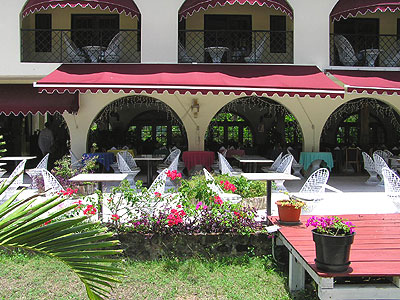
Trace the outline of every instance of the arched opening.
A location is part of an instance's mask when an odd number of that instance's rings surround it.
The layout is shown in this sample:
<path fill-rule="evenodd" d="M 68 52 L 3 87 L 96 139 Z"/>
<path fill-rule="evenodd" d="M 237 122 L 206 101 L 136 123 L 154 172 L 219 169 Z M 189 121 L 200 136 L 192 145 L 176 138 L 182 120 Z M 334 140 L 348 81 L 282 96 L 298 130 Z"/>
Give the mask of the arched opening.
<path fill-rule="evenodd" d="M 245 150 L 246 154 L 257 154 L 273 158 L 289 146 L 293 148 L 295 152 L 301 152 L 303 139 L 299 125 L 294 116 L 282 105 L 268 98 L 251 96 L 237 99 L 227 104 L 214 116 L 209 125 L 205 138 L 205 147 L 212 151 L 216 151 L 223 146 L 227 148 L 233 147 Z"/>
<path fill-rule="evenodd" d="M 88 150 L 95 143 L 100 150 L 105 151 L 112 148 L 121 149 L 124 147 L 135 150 L 138 154 L 151 154 L 164 149 L 168 149 L 175 146 L 183 151 L 187 149 L 187 135 L 181 120 L 171 108 L 160 100 L 146 96 L 128 96 L 116 100 L 108 105 L 100 112 L 91 125 L 88 135 Z"/>
<path fill-rule="evenodd" d="M 356 146 L 367 151 L 371 148 L 376 148 L 385 147 L 391 149 L 397 145 L 400 135 L 400 116 L 392 107 L 376 99 L 368 98 L 362 98 L 347 102 L 341 106 L 330 116 L 325 124 L 321 137 L 321 148 L 331 148 L 338 147 L 343 148 L 351 146 Z"/>

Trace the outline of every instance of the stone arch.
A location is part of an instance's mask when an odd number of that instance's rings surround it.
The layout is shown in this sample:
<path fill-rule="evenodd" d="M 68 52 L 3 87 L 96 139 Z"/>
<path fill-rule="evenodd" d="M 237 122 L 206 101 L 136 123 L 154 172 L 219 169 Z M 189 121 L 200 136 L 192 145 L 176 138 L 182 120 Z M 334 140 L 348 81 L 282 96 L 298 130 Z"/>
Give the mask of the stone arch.
<path fill-rule="evenodd" d="M 295 127 L 291 133 L 295 139 L 299 138 L 298 143 L 296 140 L 296 146 L 300 152 L 301 151 L 302 145 L 302 138 L 303 134 L 300 125 L 294 113 L 283 104 L 270 98 L 252 96 L 246 97 L 237 98 L 227 103 L 215 113 L 215 115 L 210 118 L 207 132 L 209 132 L 212 125 L 212 121 L 214 117 L 221 113 L 233 113 L 245 116 L 249 122 L 253 132 L 255 133 L 253 147 L 258 148 L 257 153 L 268 155 L 268 153 L 265 153 L 265 149 L 279 148 L 277 144 L 281 144 L 281 147 L 286 147 L 286 136 L 290 130 L 285 130 L 285 119 L 284 116 L 290 116 L 291 120 L 286 120 L 288 122 L 295 122 Z M 277 132 L 283 133 L 278 137 Z"/>
<path fill-rule="evenodd" d="M 90 148 L 91 143 L 96 142 L 100 148 L 108 149 L 112 147 L 124 146 L 131 144 L 142 144 L 141 137 L 141 131 L 145 128 L 151 127 L 149 134 L 154 147 L 158 144 L 166 147 L 177 146 L 183 150 L 187 150 L 187 134 L 183 122 L 169 105 L 153 97 L 141 95 L 133 95 L 119 98 L 109 103 L 100 110 L 93 119 L 87 133 L 87 149 Z M 138 132 L 135 131 L 138 125 Z M 146 118 L 141 118 L 144 114 Z M 130 129 L 136 132 L 130 132 Z M 105 135 L 109 135 L 108 139 Z"/>
<path fill-rule="evenodd" d="M 395 145 L 400 137 L 400 117 L 397 110 L 387 101 L 373 97 L 357 97 L 341 105 L 329 116 L 324 125 L 321 135 L 321 144 L 330 145 L 339 143 L 343 146 L 348 146 L 355 145 L 367 151 L 373 143 L 376 148 L 382 145 L 388 146 Z M 348 130 L 352 130 L 352 139 L 347 138 L 349 135 Z M 345 119 L 348 124 L 344 124 Z M 344 135 L 343 139 L 339 136 Z"/>

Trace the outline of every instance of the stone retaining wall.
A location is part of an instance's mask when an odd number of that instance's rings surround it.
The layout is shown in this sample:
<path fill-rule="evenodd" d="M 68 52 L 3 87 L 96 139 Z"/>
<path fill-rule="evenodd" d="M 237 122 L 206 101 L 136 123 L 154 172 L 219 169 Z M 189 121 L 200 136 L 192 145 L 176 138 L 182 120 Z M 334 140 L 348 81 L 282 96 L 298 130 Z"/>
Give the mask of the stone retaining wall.
<path fill-rule="evenodd" d="M 267 234 L 253 234 L 249 236 L 243 235 L 221 234 L 181 235 L 146 235 L 134 233 L 121 233 L 118 237 L 122 244 L 122 248 L 126 256 L 136 259 L 143 260 L 149 260 L 172 256 L 187 257 L 199 256 L 208 257 L 231 256 L 239 256 L 247 253 L 251 253 L 258 256 L 269 254 L 271 249 L 271 240 Z"/>

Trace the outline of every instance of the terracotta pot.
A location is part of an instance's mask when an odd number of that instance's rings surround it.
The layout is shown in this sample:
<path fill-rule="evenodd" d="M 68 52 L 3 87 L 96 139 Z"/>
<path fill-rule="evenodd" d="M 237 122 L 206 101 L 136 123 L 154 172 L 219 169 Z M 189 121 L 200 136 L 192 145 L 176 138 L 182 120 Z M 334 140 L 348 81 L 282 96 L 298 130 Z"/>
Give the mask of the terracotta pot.
<path fill-rule="evenodd" d="M 300 208 L 296 208 L 295 206 L 290 205 L 286 205 L 282 206 L 281 203 L 281 201 L 277 201 L 276 203 L 278 207 L 279 220 L 282 222 L 299 222 L 300 218 L 301 210 L 301 206 Z"/>

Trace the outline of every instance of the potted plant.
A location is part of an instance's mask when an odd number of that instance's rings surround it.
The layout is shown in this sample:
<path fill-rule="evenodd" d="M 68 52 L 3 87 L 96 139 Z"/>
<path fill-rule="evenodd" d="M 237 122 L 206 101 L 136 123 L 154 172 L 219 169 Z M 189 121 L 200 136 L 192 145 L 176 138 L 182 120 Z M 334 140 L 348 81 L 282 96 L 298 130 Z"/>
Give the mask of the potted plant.
<path fill-rule="evenodd" d="M 279 221 L 282 223 L 292 223 L 296 224 L 300 222 L 300 220 L 301 208 L 305 206 L 305 202 L 295 198 L 296 197 L 289 196 L 289 199 L 285 200 L 280 200 L 275 203 L 278 207 Z"/>
<path fill-rule="evenodd" d="M 355 226 L 350 222 L 337 216 L 327 217 L 319 217 L 312 216 L 307 220 L 306 227 L 311 226 L 315 227 L 312 231 L 316 249 L 316 260 L 315 258 L 316 267 L 321 270 L 327 272 L 345 272 L 350 264 L 350 249 L 354 239 L 355 232 L 354 230 Z"/>

